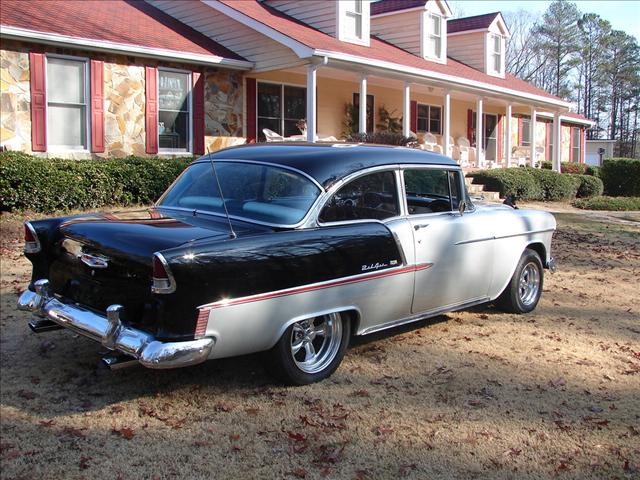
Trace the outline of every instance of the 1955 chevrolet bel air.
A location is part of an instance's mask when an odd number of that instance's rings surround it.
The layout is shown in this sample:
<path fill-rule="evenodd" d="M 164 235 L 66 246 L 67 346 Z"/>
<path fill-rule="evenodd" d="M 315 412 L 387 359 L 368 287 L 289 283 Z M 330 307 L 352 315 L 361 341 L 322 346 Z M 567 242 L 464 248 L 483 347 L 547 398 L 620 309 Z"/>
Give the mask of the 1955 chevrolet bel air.
<path fill-rule="evenodd" d="M 536 307 L 542 291 L 544 268 L 555 268 L 549 249 L 556 224 L 552 215 L 539 211 L 519 210 L 507 205 L 475 205 L 467 194 L 462 171 L 456 163 L 443 155 L 405 148 L 342 144 L 264 144 L 227 149 L 195 160 L 151 208 L 135 211 L 90 214 L 26 222 L 24 252 L 33 265 L 32 282 L 18 300 L 18 307 L 40 316 L 29 325 L 36 333 L 65 327 L 99 342 L 113 352 L 103 359 L 113 368 L 136 361 L 149 368 L 175 368 L 214 359 L 264 351 L 268 353 L 270 369 L 288 383 L 305 384 L 326 378 L 338 368 L 352 335 L 362 335 L 493 300 L 507 311 L 526 314 Z"/>

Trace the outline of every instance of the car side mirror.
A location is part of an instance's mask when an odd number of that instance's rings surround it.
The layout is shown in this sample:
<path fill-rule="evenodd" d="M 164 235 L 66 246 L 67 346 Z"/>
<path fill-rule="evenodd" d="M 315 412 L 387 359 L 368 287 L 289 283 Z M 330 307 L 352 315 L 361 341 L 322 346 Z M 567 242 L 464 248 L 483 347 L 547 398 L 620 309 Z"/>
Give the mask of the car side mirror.
<path fill-rule="evenodd" d="M 461 201 L 459 204 L 459 212 L 461 216 L 463 215 L 466 209 L 466 203 L 465 201 Z"/>

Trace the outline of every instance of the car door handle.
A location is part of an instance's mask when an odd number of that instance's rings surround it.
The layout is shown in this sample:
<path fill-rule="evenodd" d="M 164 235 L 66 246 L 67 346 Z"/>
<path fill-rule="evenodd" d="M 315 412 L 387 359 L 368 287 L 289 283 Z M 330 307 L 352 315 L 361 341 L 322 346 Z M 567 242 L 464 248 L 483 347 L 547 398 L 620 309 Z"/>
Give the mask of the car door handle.
<path fill-rule="evenodd" d="M 423 228 L 425 228 L 429 226 L 429 224 L 418 224 L 414 226 L 414 230 L 417 231 Z"/>

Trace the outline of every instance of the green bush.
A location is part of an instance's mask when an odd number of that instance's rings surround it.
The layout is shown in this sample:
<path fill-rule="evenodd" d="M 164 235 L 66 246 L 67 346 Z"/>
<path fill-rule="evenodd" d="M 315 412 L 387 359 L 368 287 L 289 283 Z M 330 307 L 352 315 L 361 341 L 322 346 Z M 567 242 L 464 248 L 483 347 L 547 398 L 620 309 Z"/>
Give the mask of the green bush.
<path fill-rule="evenodd" d="M 529 168 L 531 173 L 537 181 L 542 191 L 542 198 L 539 200 L 548 201 L 554 201 L 565 200 L 575 198 L 580 182 L 575 180 L 572 175 L 564 175 L 553 171 L 542 169 Z"/>
<path fill-rule="evenodd" d="M 592 210 L 632 211 L 640 209 L 640 197 L 617 197 L 600 196 L 586 199 L 578 199 L 572 202 L 573 206 L 583 209 Z"/>
<path fill-rule="evenodd" d="M 604 159 L 600 172 L 600 177 L 604 184 L 604 191 L 606 195 L 613 196 L 622 196 L 635 197 L 640 196 L 640 159 L 619 158 Z"/>
<path fill-rule="evenodd" d="M 579 163 L 573 162 L 561 162 L 561 173 L 576 174 L 586 174 L 588 167 L 586 164 Z M 552 162 L 545 161 L 541 163 L 542 169 L 551 170 L 553 169 Z"/>
<path fill-rule="evenodd" d="M 578 185 L 576 197 L 581 198 L 588 198 L 592 197 L 601 196 L 603 193 L 604 188 L 602 180 L 597 177 L 589 175 L 572 175 L 577 181 Z"/>
<path fill-rule="evenodd" d="M 193 158 L 166 159 L 130 157 L 118 159 L 98 160 L 73 160 L 54 158 L 39 158 L 19 152 L 2 152 L 0 156 L 0 211 L 7 211 L 28 209 L 43 212 L 71 209 L 88 209 L 111 205 L 125 206 L 135 204 L 148 204 L 156 200 Z"/>
<path fill-rule="evenodd" d="M 594 166 L 588 165 L 585 172 L 586 175 L 594 176 L 599 178 L 600 176 L 600 167 L 598 166 Z"/>

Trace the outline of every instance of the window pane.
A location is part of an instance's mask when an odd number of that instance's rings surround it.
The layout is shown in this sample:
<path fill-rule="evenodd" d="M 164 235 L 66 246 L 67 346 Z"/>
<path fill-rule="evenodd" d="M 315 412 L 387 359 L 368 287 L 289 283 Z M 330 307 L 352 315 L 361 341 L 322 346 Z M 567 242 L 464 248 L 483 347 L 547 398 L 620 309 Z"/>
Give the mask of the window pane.
<path fill-rule="evenodd" d="M 423 105 L 419 104 L 417 108 L 417 113 L 418 117 L 428 117 L 429 108 L 427 105 Z"/>
<path fill-rule="evenodd" d="M 501 56 L 500 54 L 496 54 L 495 56 L 494 54 L 494 69 L 496 72 L 500 72 L 501 70 Z"/>
<path fill-rule="evenodd" d="M 361 13 L 362 13 L 362 0 L 355 0 L 354 3 L 354 12 Z"/>
<path fill-rule="evenodd" d="M 189 81 L 191 76 L 186 73 L 164 71 L 159 70 L 159 85 L 158 98 L 160 110 L 189 111 L 188 98 L 190 88 Z"/>
<path fill-rule="evenodd" d="M 354 37 L 354 36 L 359 38 L 361 35 L 361 31 L 358 35 L 358 25 L 359 15 L 352 13 L 347 12 L 344 17 L 344 34 L 348 37 Z"/>
<path fill-rule="evenodd" d="M 363 176 L 349 183 L 340 189 L 330 200 L 321 212 L 319 219 L 323 222 L 328 222 L 367 219 L 376 219 L 381 220 L 398 215 L 399 213 L 395 176 L 393 172 L 380 172 Z"/>
<path fill-rule="evenodd" d="M 460 187 L 460 173 L 456 171 L 457 172 L 449 171 L 449 177 L 450 189 L 451 193 L 452 207 L 455 211 L 459 208 L 459 204 L 463 197 Z"/>
<path fill-rule="evenodd" d="M 189 116 L 188 112 L 159 111 L 159 148 L 164 149 L 188 149 Z"/>
<path fill-rule="evenodd" d="M 60 146 L 82 148 L 86 148 L 86 119 L 84 106 L 74 106 L 48 105 L 48 112 L 47 134 L 49 146 Z"/>
<path fill-rule="evenodd" d="M 440 36 L 441 32 L 441 17 L 440 17 L 436 15 L 431 15 L 432 31 L 433 35 Z"/>
<path fill-rule="evenodd" d="M 530 145 L 530 119 L 528 118 L 523 118 L 522 121 L 522 133 L 521 144 L 522 146 L 526 146 Z"/>
<path fill-rule="evenodd" d="M 267 128 L 267 129 L 271 130 L 279 135 L 282 135 L 281 127 L 281 123 L 280 119 L 273 119 L 261 117 L 258 117 L 258 135 L 259 141 L 265 141 L 266 139 L 264 134 L 263 129 Z"/>
<path fill-rule="evenodd" d="M 427 119 L 423 117 L 418 117 L 417 122 L 417 128 L 419 132 L 423 132 L 427 131 Z"/>
<path fill-rule="evenodd" d="M 73 103 L 78 104 L 85 103 L 85 61 L 79 61 L 47 57 L 47 98 L 48 102 L 57 103 Z"/>
<path fill-rule="evenodd" d="M 280 118 L 281 104 L 281 86 L 272 84 L 258 83 L 258 116 L 267 117 L 273 117 Z"/>
<path fill-rule="evenodd" d="M 430 119 L 439 121 L 441 117 L 441 109 L 440 107 L 432 106 L 430 108 Z"/>
<path fill-rule="evenodd" d="M 284 86 L 284 119 L 298 120 L 306 118 L 306 89 L 298 87 Z"/>
<path fill-rule="evenodd" d="M 429 131 L 434 134 L 440 134 L 441 131 L 440 126 L 441 124 L 439 119 L 431 119 L 429 123 Z"/>
<path fill-rule="evenodd" d="M 495 35 L 493 38 L 494 42 L 494 52 L 499 53 L 501 52 L 501 39 L 499 36 Z"/>
<path fill-rule="evenodd" d="M 451 206 L 449 196 L 449 181 L 447 171 L 443 170 L 423 169 L 419 170 L 408 170 L 404 172 L 405 184 L 405 190 L 407 197 L 407 201 L 408 209 L 410 214 L 418 214 L 451 211 Z"/>

